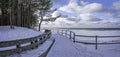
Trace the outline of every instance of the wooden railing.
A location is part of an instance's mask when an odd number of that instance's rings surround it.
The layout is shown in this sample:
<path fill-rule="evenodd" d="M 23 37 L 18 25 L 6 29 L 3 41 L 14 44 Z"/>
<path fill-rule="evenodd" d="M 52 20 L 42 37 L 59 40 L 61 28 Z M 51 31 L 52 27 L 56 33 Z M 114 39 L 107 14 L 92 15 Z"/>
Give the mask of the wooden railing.
<path fill-rule="evenodd" d="M 74 43 L 75 41 L 75 33 L 71 31 L 67 30 L 57 30 L 57 33 L 60 34 L 64 35 L 68 37 L 72 40 L 73 40 Z"/>
<path fill-rule="evenodd" d="M 42 53 L 39 57 L 46 57 L 49 52 L 50 51 L 52 47 L 55 42 L 55 37 L 53 40 L 52 38 L 52 43 L 46 51 Z"/>
<path fill-rule="evenodd" d="M 90 44 L 95 44 L 95 49 L 98 49 L 98 44 L 116 44 L 120 44 L 120 42 L 117 42 L 115 43 L 116 42 L 112 43 L 113 42 L 109 43 L 111 42 L 105 43 L 99 43 L 98 40 L 98 39 L 105 38 L 103 39 L 107 38 L 111 38 L 115 37 L 113 38 L 119 37 L 120 37 L 120 36 L 99 36 L 95 35 L 97 36 L 92 36 L 80 35 L 74 35 L 77 37 L 91 37 L 95 39 L 95 42 L 94 43 L 86 42 L 75 41 L 79 43 Z"/>
<path fill-rule="evenodd" d="M 24 51 L 30 50 L 36 48 L 43 43 L 46 39 L 50 38 L 51 34 L 51 32 L 52 31 L 48 30 L 46 31 L 42 34 L 34 37 L 22 39 L 9 41 L 4 41 L 0 42 L 0 48 L 4 48 L 13 46 L 17 46 L 15 48 L 7 50 L 4 50 L 0 51 L 0 57 L 5 57 L 9 55 L 11 55 L 16 53 L 20 53 Z M 25 44 L 28 44 L 24 46 L 21 46 Z"/>
<path fill-rule="evenodd" d="M 119 37 L 120 37 L 120 36 L 99 36 L 95 35 L 97 36 L 93 36 L 81 35 L 75 35 L 75 33 L 71 31 L 65 30 L 57 30 L 57 33 L 64 35 L 69 36 L 69 38 L 73 40 L 73 42 L 81 43 L 86 44 L 95 44 L 95 49 L 98 49 L 98 44 L 120 44 L 120 42 L 118 43 L 119 42 L 115 43 L 99 43 L 98 41 L 98 37 L 99 39 L 102 38 L 111 38 L 116 37 L 114 38 Z M 89 37 L 94 38 L 96 40 L 92 43 L 88 42 L 84 42 L 78 41 L 77 42 L 76 37 L 86 37 L 84 38 Z M 91 38 L 89 38 L 89 39 L 90 39 Z"/>

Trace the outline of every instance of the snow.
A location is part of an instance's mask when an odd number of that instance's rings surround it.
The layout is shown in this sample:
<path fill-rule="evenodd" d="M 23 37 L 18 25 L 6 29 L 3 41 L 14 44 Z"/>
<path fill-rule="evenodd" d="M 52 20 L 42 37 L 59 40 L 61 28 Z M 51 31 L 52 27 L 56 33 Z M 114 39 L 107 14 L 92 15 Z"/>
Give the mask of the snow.
<path fill-rule="evenodd" d="M 53 37 L 54 37 L 56 41 L 55 42 L 52 48 L 50 49 L 52 50 L 48 53 L 47 57 L 99 57 L 102 56 L 94 52 L 90 52 L 85 49 L 84 47 L 80 46 L 79 46 L 75 44 L 68 38 L 64 36 L 55 34 Z"/>
<path fill-rule="evenodd" d="M 11 46 L 7 47 L 3 47 L 1 48 L 0 46 L 0 51 L 8 50 L 13 49 L 17 48 L 15 47 L 17 46 Z"/>
<path fill-rule="evenodd" d="M 41 34 L 41 32 L 33 30 L 34 29 L 30 29 L 21 27 L 16 27 L 15 25 L 15 29 L 10 29 L 10 26 L 0 26 L 0 41 L 9 41 L 13 40 L 22 39 L 33 37 L 37 36 Z M 16 46 L 10 46 L 8 47 L 4 47 L 0 48 L 0 51 L 12 49 L 16 48 Z M 31 43 L 27 43 L 25 44 L 21 45 L 24 46 L 29 44 Z"/>
<path fill-rule="evenodd" d="M 120 55 L 120 48 L 119 50 L 120 44 L 112 44 L 108 45 L 110 44 L 106 45 L 98 45 L 98 49 L 96 51 L 95 46 L 96 45 L 85 45 L 80 43 L 76 43 L 76 45 L 84 47 L 85 49 L 91 52 L 97 53 L 98 54 L 102 56 L 100 57 L 119 57 Z"/>
<path fill-rule="evenodd" d="M 80 43 L 75 43 L 72 41 L 67 37 L 59 34 L 55 34 L 55 32 L 57 31 L 53 30 L 54 32 L 51 38 L 55 38 L 55 42 L 52 47 L 50 51 L 47 56 L 48 57 L 120 57 L 120 44 L 110 44 L 98 45 L 98 49 L 96 51 L 95 46 L 96 45 L 87 45 Z M 27 28 L 15 27 L 15 29 L 10 29 L 9 26 L 0 26 L 0 41 L 8 41 L 12 40 L 21 39 L 37 36 L 38 35 L 42 33 L 34 30 L 32 30 Z M 23 52 L 19 54 L 15 54 L 7 57 L 37 57 L 41 54 L 46 50 L 47 50 L 50 45 L 53 42 L 50 39 L 48 40 L 43 44 L 36 49 L 31 50 Z M 118 36 L 120 35 L 120 31 L 115 30 L 117 31 L 112 30 L 108 31 L 97 31 L 81 30 L 73 30 L 73 32 L 74 32 L 78 35 L 82 35 L 97 36 L 95 35 L 102 36 Z M 120 41 L 119 37 L 115 37 L 117 38 L 98 38 L 98 42 L 112 42 L 110 41 L 116 42 L 120 42 Z M 82 37 L 76 37 L 76 40 L 79 41 L 95 42 L 95 38 L 89 38 L 91 37 L 86 38 Z M 11 47 L 0 48 L 0 50 L 4 50 L 8 49 L 15 48 L 15 46 L 11 46 Z M 27 43 L 21 46 L 27 45 L 30 43 Z"/>
<path fill-rule="evenodd" d="M 0 26 L 0 41 L 9 41 L 13 40 L 22 39 L 33 37 L 37 36 L 43 33 L 39 32 L 41 31 L 36 31 L 32 29 L 25 28 L 21 27 L 16 27 L 15 25 L 15 29 L 10 29 L 10 27 L 8 26 Z M 32 50 L 26 51 L 19 54 L 14 54 L 6 57 L 38 57 L 39 56 L 48 49 L 51 44 L 53 39 L 51 39 L 53 38 L 49 39 L 46 41 L 41 45 L 37 48 Z M 16 48 L 16 46 L 10 46 L 8 47 L 4 47 L 0 48 L 0 51 L 12 49 Z M 31 44 L 29 43 L 24 43 L 26 44 L 22 44 L 21 46 L 25 46 Z"/>
<path fill-rule="evenodd" d="M 56 40 L 56 41 L 52 48 L 47 57 L 120 57 L 120 44 L 101 44 L 99 45 L 98 43 L 98 48 L 96 51 L 95 46 L 96 45 L 87 45 L 80 43 L 74 43 L 69 39 L 65 36 L 59 35 L 54 35 L 54 36 Z M 79 30 L 74 30 L 74 32 L 78 35 L 82 35 L 97 36 L 95 35 L 102 36 L 119 36 L 120 34 L 120 30 L 113 30 L 97 31 L 81 30 L 77 31 Z M 100 43 L 101 42 L 112 42 L 110 41 L 115 42 L 120 42 L 120 37 L 114 37 L 116 38 L 112 37 L 114 38 L 103 38 L 99 39 L 101 38 L 98 39 Z M 86 37 L 88 38 L 82 37 L 76 37 L 76 40 L 79 41 L 95 42 L 95 38 Z"/>
<path fill-rule="evenodd" d="M 79 43 L 75 43 L 76 45 L 81 46 L 85 48 L 87 48 L 85 49 L 91 52 L 94 52 L 101 55 L 103 57 L 120 57 L 120 48 L 119 50 L 120 44 L 98 44 L 98 48 L 96 51 L 95 46 L 96 45 L 87 45 Z M 88 30 L 72 30 L 78 35 L 83 35 L 96 36 L 94 35 L 103 36 L 119 36 L 120 34 L 120 30 L 106 30 L 102 31 L 96 30 L 98 31 Z M 107 42 L 116 42 L 120 43 L 120 37 L 105 38 L 99 38 L 98 36 L 98 42 L 102 42 L 100 43 Z M 78 41 L 89 42 L 95 42 L 95 38 L 91 37 L 93 38 L 89 37 L 76 37 L 77 42 Z"/>
<path fill-rule="evenodd" d="M 21 54 L 16 54 L 8 56 L 9 57 L 39 57 L 42 53 L 46 51 L 52 43 L 52 40 L 49 39 L 46 41 L 40 46 L 36 49 L 31 50 L 20 53 Z"/>
<path fill-rule="evenodd" d="M 41 32 L 30 29 L 26 28 L 18 27 L 15 26 L 15 29 L 10 29 L 10 27 L 8 26 L 0 26 L 0 41 L 7 41 L 21 39 L 28 38 L 40 35 L 41 33 Z"/>
<path fill-rule="evenodd" d="M 56 35 L 55 37 L 57 38 L 55 38 L 56 40 L 52 48 L 47 57 L 59 57 L 57 56 L 62 57 L 75 57 L 76 55 L 77 50 L 72 46 L 71 47 L 72 43 L 72 42 L 63 36 Z"/>
<path fill-rule="evenodd" d="M 99 36 L 119 36 L 120 34 L 120 30 L 71 30 L 77 34 L 75 35 L 83 35 L 94 36 L 98 35 Z"/>
<path fill-rule="evenodd" d="M 120 36 L 120 30 L 71 30 L 77 34 L 75 35 L 80 35 L 93 36 L 97 36 L 95 35 L 100 36 Z M 99 43 L 106 42 L 120 42 L 120 37 L 110 37 L 104 38 L 98 37 L 98 41 Z M 79 41 L 91 42 L 95 42 L 95 37 L 76 37 L 76 40 Z"/>

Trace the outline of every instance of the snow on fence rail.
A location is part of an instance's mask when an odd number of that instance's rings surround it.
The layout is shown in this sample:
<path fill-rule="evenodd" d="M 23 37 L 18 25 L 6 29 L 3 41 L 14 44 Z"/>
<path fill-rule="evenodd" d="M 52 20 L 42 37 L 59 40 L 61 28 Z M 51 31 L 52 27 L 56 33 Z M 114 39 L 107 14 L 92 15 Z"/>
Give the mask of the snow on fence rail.
<path fill-rule="evenodd" d="M 0 48 L 4 48 L 8 47 L 6 48 L 13 46 L 17 46 L 15 48 L 7 50 L 3 50 L 1 51 L 0 49 L 0 57 L 5 57 L 9 55 L 11 55 L 17 53 L 18 53 L 29 50 L 36 48 L 43 43 L 46 39 L 50 38 L 51 34 L 51 32 L 52 31 L 48 30 L 46 31 L 42 34 L 35 37 L 28 38 L 16 40 L 8 41 L 1 41 L 0 44 Z M 28 45 L 28 43 L 29 43 L 29 44 Z M 25 44 L 26 44 L 26 45 L 25 46 Z M 22 47 L 22 45 L 23 45 L 23 46 Z"/>
<path fill-rule="evenodd" d="M 71 41 L 72 39 L 74 43 L 75 41 L 75 33 L 71 31 L 65 30 L 58 30 L 57 33 L 60 34 L 65 35 L 71 39 Z"/>
<path fill-rule="evenodd" d="M 69 36 L 72 41 L 73 39 L 73 42 L 76 42 L 86 44 L 95 44 L 95 49 L 98 49 L 98 44 L 120 44 L 120 43 L 116 42 L 118 43 L 100 43 L 98 42 L 98 38 L 107 38 L 120 37 L 120 36 L 99 36 L 95 35 L 97 36 L 93 36 L 81 35 L 75 35 L 75 33 L 71 31 L 65 30 L 58 30 L 57 33 L 64 35 Z M 86 37 L 84 38 L 89 37 L 95 38 L 95 42 L 94 43 L 88 42 L 75 41 L 77 40 L 75 38 L 78 37 Z"/>

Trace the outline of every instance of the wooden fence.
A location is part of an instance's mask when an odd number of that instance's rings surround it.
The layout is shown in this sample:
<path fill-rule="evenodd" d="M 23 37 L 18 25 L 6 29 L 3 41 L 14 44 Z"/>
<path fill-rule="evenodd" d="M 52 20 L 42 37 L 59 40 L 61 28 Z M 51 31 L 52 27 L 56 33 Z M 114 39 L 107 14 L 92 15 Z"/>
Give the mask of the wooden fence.
<path fill-rule="evenodd" d="M 51 34 L 51 32 L 52 31 L 48 30 L 46 31 L 42 34 L 34 37 L 22 39 L 9 41 L 4 41 L 0 42 L 0 48 L 4 48 L 13 46 L 17 46 L 15 48 L 7 50 L 4 50 L 0 51 L 0 57 L 5 57 L 9 55 L 15 54 L 16 53 L 20 53 L 24 51 L 30 50 L 36 48 L 43 43 L 46 39 L 50 38 Z M 24 44 L 28 44 L 29 45 L 21 46 Z"/>
<path fill-rule="evenodd" d="M 95 35 L 97 36 L 93 36 L 81 35 L 75 35 L 75 33 L 71 31 L 65 30 L 58 30 L 57 33 L 64 35 L 69 36 L 70 39 L 74 41 L 73 42 L 81 43 L 86 44 L 95 44 L 95 49 L 98 49 L 98 44 L 120 44 L 120 42 L 108 43 L 99 43 L 98 41 L 98 37 L 99 39 L 102 38 L 111 38 L 116 37 L 114 38 L 119 37 L 120 37 L 120 36 L 99 36 Z M 76 37 L 86 37 L 84 38 L 89 37 L 96 39 L 95 40 L 93 43 L 88 42 L 84 42 L 78 41 L 77 42 Z"/>
<path fill-rule="evenodd" d="M 57 30 L 57 33 L 60 34 L 64 35 L 68 37 L 72 40 L 73 40 L 74 43 L 75 41 L 75 33 L 71 31 L 65 30 Z"/>

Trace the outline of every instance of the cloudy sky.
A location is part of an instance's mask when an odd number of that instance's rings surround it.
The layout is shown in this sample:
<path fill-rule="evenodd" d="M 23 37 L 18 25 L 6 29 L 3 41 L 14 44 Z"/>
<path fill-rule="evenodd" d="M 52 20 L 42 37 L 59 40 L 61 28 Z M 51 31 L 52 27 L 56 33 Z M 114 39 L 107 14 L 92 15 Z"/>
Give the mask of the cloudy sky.
<path fill-rule="evenodd" d="M 59 15 L 63 15 L 59 18 L 54 22 L 45 23 L 47 22 L 45 22 L 41 25 L 44 27 L 72 27 L 76 28 L 87 27 L 120 27 L 120 0 L 53 0 L 53 7 L 51 8 L 55 9 L 53 8 L 57 8 L 57 12 L 56 10 L 52 15 L 54 17 Z"/>

